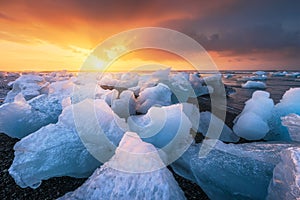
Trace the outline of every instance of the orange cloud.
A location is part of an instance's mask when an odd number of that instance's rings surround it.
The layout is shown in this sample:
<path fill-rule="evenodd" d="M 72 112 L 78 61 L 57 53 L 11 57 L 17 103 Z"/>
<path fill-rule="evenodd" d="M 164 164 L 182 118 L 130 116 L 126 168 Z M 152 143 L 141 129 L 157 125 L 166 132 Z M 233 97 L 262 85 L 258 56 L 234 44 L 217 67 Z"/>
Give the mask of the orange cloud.
<path fill-rule="evenodd" d="M 273 37 L 281 39 L 291 38 L 283 48 L 275 52 L 272 48 L 266 52 L 251 52 L 244 55 L 239 55 L 239 49 L 247 50 L 247 39 L 259 37 L 259 29 L 251 29 L 254 33 L 247 38 L 247 30 L 241 34 L 237 31 L 245 20 L 252 23 L 253 19 L 248 19 L 249 13 L 261 4 L 255 2 L 252 7 L 236 0 L 188 1 L 175 0 L 171 1 L 161 1 L 157 0 L 149 1 L 130 0 L 116 1 L 86 1 L 82 0 L 62 1 L 45 0 L 41 1 L 29 0 L 17 0 L 13 1 L 0 1 L 0 53 L 1 57 L 0 70 L 53 70 L 65 68 L 70 69 L 78 69 L 88 53 L 102 41 L 112 35 L 128 29 L 149 26 L 159 26 L 168 27 L 188 34 L 205 45 L 212 57 L 221 69 L 232 68 L 236 66 L 245 66 L 253 68 L 260 68 L 266 66 L 273 66 L 277 63 L 281 65 L 287 64 L 296 65 L 296 57 L 291 57 L 291 52 L 297 52 L 297 46 L 293 45 L 293 40 L 297 40 L 297 34 L 281 32 L 279 37 Z M 154 54 L 145 54 L 131 59 L 136 61 L 141 60 L 154 60 Z M 161 60 L 170 61 L 174 64 L 177 60 L 168 55 L 165 54 L 158 56 Z M 265 34 L 273 30 L 265 30 L 273 26 L 262 26 Z M 256 18 L 257 22 L 263 21 L 263 16 Z M 230 29 L 223 34 L 219 32 L 226 28 Z M 235 52 L 229 50 L 231 46 L 235 48 Z M 271 58 L 276 55 L 277 61 Z M 263 44 L 257 46 L 265 48 Z M 271 39 L 268 45 L 273 44 Z M 245 46 L 240 47 L 241 43 Z"/>

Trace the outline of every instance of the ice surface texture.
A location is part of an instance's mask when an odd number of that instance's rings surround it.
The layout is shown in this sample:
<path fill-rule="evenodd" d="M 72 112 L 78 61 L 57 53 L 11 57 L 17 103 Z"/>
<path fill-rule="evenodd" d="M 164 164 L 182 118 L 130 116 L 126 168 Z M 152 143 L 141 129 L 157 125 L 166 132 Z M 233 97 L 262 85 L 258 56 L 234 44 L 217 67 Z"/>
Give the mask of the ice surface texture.
<path fill-rule="evenodd" d="M 137 99 L 137 111 L 141 113 L 147 113 L 148 109 L 155 105 L 162 106 L 166 106 L 171 104 L 171 97 L 172 93 L 167 85 L 160 83 L 158 85 L 154 87 L 150 87 L 145 89 L 140 93 L 138 98 Z"/>
<path fill-rule="evenodd" d="M 290 137 L 294 141 L 300 142 L 300 116 L 295 114 L 290 114 L 286 116 L 281 118 L 282 122 L 282 125 L 286 126 L 288 128 Z"/>
<path fill-rule="evenodd" d="M 183 154 L 184 155 L 171 165 L 175 172 L 184 177 L 197 183 L 212 200 L 217 199 L 265 199 L 267 195 L 268 186 L 271 179 L 273 170 L 275 166 L 280 160 L 280 152 L 283 150 L 293 146 L 293 144 L 259 143 L 237 144 L 225 144 L 218 140 L 214 147 L 215 140 L 207 140 L 204 144 L 193 145 Z M 213 149 L 204 157 L 199 157 L 199 152 L 200 148 L 208 148 L 208 147 Z"/>
<path fill-rule="evenodd" d="M 130 116 L 128 119 L 129 130 L 137 133 L 141 137 L 143 141 L 153 144 L 155 147 L 160 148 L 160 152 L 164 152 L 168 156 L 164 162 L 167 163 L 173 162 L 175 160 L 186 150 L 193 140 L 193 138 L 190 132 L 193 125 L 189 119 L 184 113 L 188 106 L 183 104 L 175 104 L 175 105 L 160 107 L 151 107 L 146 115 L 138 116 Z"/>
<path fill-rule="evenodd" d="M 267 199 L 272 200 L 283 200 L 281 199 L 294 200 L 299 199 L 300 195 L 300 146 L 296 147 L 292 147 L 281 152 L 281 160 L 276 166 L 273 172 L 273 178 L 270 183 L 268 193 Z"/>
<path fill-rule="evenodd" d="M 91 200 L 96 199 L 134 199 L 138 200 L 143 199 L 164 200 L 185 199 L 183 191 L 181 190 L 171 173 L 166 167 L 162 167 L 153 171 L 149 169 L 156 166 L 160 166 L 162 162 L 159 157 L 159 155 L 155 147 L 150 144 L 144 142 L 139 138 L 137 134 L 131 132 L 127 132 L 120 143 L 120 145 L 117 149 L 116 153 L 109 162 L 105 163 L 101 168 L 97 169 L 94 173 L 83 185 L 73 192 L 68 193 L 59 200 L 70 199 L 87 199 Z M 124 169 L 129 167 L 132 168 L 140 169 L 149 171 L 134 173 L 121 170 L 117 168 Z M 150 154 L 153 156 L 146 156 Z"/>
<path fill-rule="evenodd" d="M 39 186 L 42 180 L 48 179 L 52 177 L 62 176 L 83 177 L 87 177 L 101 164 L 87 150 L 80 139 L 76 130 L 73 117 L 73 109 L 84 111 L 87 105 L 91 104 L 95 104 L 95 110 L 98 117 L 99 126 L 103 129 L 105 134 L 112 143 L 117 146 L 125 131 L 120 125 L 123 123 L 111 110 L 109 106 L 102 100 L 94 100 L 87 99 L 87 100 L 65 108 L 59 118 L 59 121 L 55 124 L 50 124 L 29 135 L 14 145 L 15 155 L 13 163 L 9 170 L 9 172 L 15 180 L 18 185 L 22 187 L 30 187 L 35 188 Z M 90 139 L 90 143 L 84 145 L 94 146 L 97 152 L 102 153 L 102 146 L 98 146 L 98 137 L 94 132 L 94 124 L 90 124 L 86 122 L 85 137 Z"/>

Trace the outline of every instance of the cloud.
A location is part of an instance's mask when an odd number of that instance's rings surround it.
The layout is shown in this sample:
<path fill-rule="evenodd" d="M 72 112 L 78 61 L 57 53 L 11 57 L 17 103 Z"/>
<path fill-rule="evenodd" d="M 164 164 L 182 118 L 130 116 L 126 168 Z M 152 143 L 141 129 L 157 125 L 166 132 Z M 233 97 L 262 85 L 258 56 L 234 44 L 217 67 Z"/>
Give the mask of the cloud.
<path fill-rule="evenodd" d="M 0 12 L 0 21 L 1 19 L 4 20 L 8 20 L 10 21 L 15 20 L 13 18 L 5 14 Z"/>
<path fill-rule="evenodd" d="M 274 57 L 282 59 L 282 63 L 296 63 L 295 59 L 300 55 L 300 0 L 267 0 L 263 1 L 255 0 L 250 2 L 245 0 L 213 0 L 207 1 L 157 0 L 148 1 L 132 0 L 113 1 L 79 0 L 68 1 L 48 0 L 39 1 L 31 0 L 17 0 L 15 1 L 0 1 L 0 39 L 29 45 L 41 41 L 78 52 L 82 49 L 92 49 L 100 42 L 112 35 L 125 30 L 147 26 L 160 26 L 177 30 L 186 34 L 197 40 L 203 47 L 218 57 L 225 57 L 233 62 L 238 62 L 247 60 L 253 62 L 261 62 L 262 55 L 268 60 Z"/>
<path fill-rule="evenodd" d="M 250 53 L 261 51 L 285 50 L 286 53 L 292 55 L 293 52 L 300 52 L 300 1 L 294 1 L 288 3 L 285 1 L 251 1 L 251 3 L 247 1 L 236 1 L 221 9 L 211 11 L 211 13 L 204 16 L 191 19 L 179 19 L 162 22 L 161 25 L 175 29 L 187 34 L 196 40 L 208 50 L 222 52 L 228 54 L 241 54 Z"/>

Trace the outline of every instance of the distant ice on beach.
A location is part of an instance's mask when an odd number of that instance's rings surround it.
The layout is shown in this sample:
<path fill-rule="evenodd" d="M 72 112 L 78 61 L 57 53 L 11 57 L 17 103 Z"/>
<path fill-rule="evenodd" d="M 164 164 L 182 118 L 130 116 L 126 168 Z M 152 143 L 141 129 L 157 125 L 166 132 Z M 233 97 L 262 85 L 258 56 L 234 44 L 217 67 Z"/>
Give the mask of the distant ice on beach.
<path fill-rule="evenodd" d="M 253 93 L 253 94 L 251 99 L 245 102 L 245 106 L 241 114 L 236 118 L 235 123 L 233 129 L 236 134 L 241 137 L 250 140 L 258 140 L 264 138 L 270 129 L 269 124 L 268 126 L 268 121 L 271 117 L 271 113 L 273 109 L 274 105 L 273 100 L 269 98 L 270 94 L 264 91 L 257 91 Z"/>
<path fill-rule="evenodd" d="M 258 81 L 248 81 L 244 84 L 242 84 L 243 89 L 244 88 L 248 88 L 261 89 L 265 89 L 267 87 L 265 83 Z"/>

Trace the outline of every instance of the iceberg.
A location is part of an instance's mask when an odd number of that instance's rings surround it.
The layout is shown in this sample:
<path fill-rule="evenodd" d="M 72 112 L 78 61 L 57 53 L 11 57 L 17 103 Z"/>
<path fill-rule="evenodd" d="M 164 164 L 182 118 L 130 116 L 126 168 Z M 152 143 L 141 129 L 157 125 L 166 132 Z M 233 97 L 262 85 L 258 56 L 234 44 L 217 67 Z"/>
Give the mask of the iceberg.
<path fill-rule="evenodd" d="M 155 147 L 150 144 L 143 142 L 136 133 L 130 132 L 126 132 L 114 156 L 100 168 L 96 170 L 93 174 L 83 185 L 73 192 L 68 193 L 58 200 L 71 199 L 86 199 L 90 200 L 95 199 L 131 199 L 135 200 L 144 199 L 162 200 L 181 199 L 185 199 L 184 193 L 178 185 L 171 173 L 163 164 Z"/>
<path fill-rule="evenodd" d="M 272 175 L 273 170 L 280 161 L 280 152 L 295 145 L 296 144 L 281 143 L 263 143 L 263 142 L 239 144 L 225 144 L 220 141 L 210 139 L 205 141 L 201 144 L 192 144 L 187 151 L 175 162 L 171 166 L 176 173 L 198 184 L 208 196 L 211 200 L 218 199 L 265 199 L 268 193 L 268 188 Z M 209 153 L 205 156 L 199 156 L 199 152 L 204 147 Z"/>
<path fill-rule="evenodd" d="M 282 123 L 282 125 L 287 127 L 289 132 L 289 135 L 290 137 L 293 141 L 300 142 L 300 116 L 295 114 L 290 114 L 284 117 L 281 117 Z"/>
<path fill-rule="evenodd" d="M 256 91 L 252 94 L 252 98 L 245 103 L 246 104 L 241 114 L 235 119 L 233 129 L 234 133 L 240 137 L 244 138 L 248 140 L 258 140 L 264 138 L 270 129 L 268 122 L 272 115 L 272 111 L 274 107 L 274 103 L 272 99 L 269 98 L 270 94 L 264 91 Z"/>
<path fill-rule="evenodd" d="M 268 133 L 264 139 L 269 140 L 276 140 L 289 141 L 291 140 L 287 127 L 283 126 L 281 121 L 281 117 L 283 117 L 293 113 L 299 115 L 300 115 L 300 106 L 299 102 L 300 96 L 300 88 L 292 88 L 285 92 L 285 93 L 279 103 L 277 103 L 272 111 L 272 116 L 268 121 L 268 122 L 270 129 L 269 133 Z"/>
<path fill-rule="evenodd" d="M 203 136 L 205 136 L 209 137 L 211 139 L 218 139 L 224 142 L 238 142 L 240 138 L 234 134 L 232 130 L 220 119 L 211 113 L 209 112 L 201 112 L 200 115 L 200 119 L 198 131 L 199 132 L 203 134 Z M 221 126 L 223 127 L 222 131 L 220 135 L 210 135 L 208 136 L 207 133 L 210 125 L 211 127 L 212 125 L 212 132 L 214 132 L 214 126 Z"/>
<path fill-rule="evenodd" d="M 244 84 L 242 84 L 242 88 L 253 89 L 266 89 L 266 84 L 262 82 L 258 81 L 248 81 Z"/>
<path fill-rule="evenodd" d="M 267 199 L 270 200 L 280 200 L 285 199 L 290 200 L 295 199 L 293 200 L 299 199 L 300 195 L 300 166 L 299 168 L 300 160 L 300 146 L 296 147 L 292 147 L 285 150 L 281 152 L 281 160 L 274 169 L 273 173 L 273 177 L 270 183 L 268 190 L 268 194 Z"/>
<path fill-rule="evenodd" d="M 164 83 L 159 83 L 157 86 L 144 89 L 139 95 L 139 96 L 137 99 L 137 108 L 136 110 L 141 113 L 147 113 L 148 110 L 153 106 L 166 106 L 171 105 L 171 97 L 172 93 L 167 85 L 163 84 Z"/>
<path fill-rule="evenodd" d="M 115 146 L 117 146 L 127 128 L 125 122 L 116 116 L 107 104 L 102 100 L 94 100 L 88 99 L 77 104 L 66 107 L 61 114 L 57 123 L 48 125 L 31 134 L 17 142 L 14 147 L 15 155 L 14 161 L 9 169 L 9 172 L 19 186 L 23 188 L 27 187 L 36 188 L 41 184 L 42 180 L 46 180 L 52 177 L 66 176 L 79 177 L 88 177 L 101 164 L 97 159 L 92 156 L 90 152 L 109 155 L 110 157 L 113 150 L 108 151 L 102 143 L 101 139 L 95 130 L 95 126 L 99 125 L 110 142 Z M 85 124 L 84 131 L 85 135 L 80 137 L 74 121 L 74 111 L 82 111 L 83 116 L 88 105 L 94 105 L 98 120 L 96 125 L 90 118 L 86 119 L 83 123 Z M 80 139 L 89 138 L 83 143 Z M 87 151 L 93 149 L 93 151 Z"/>

